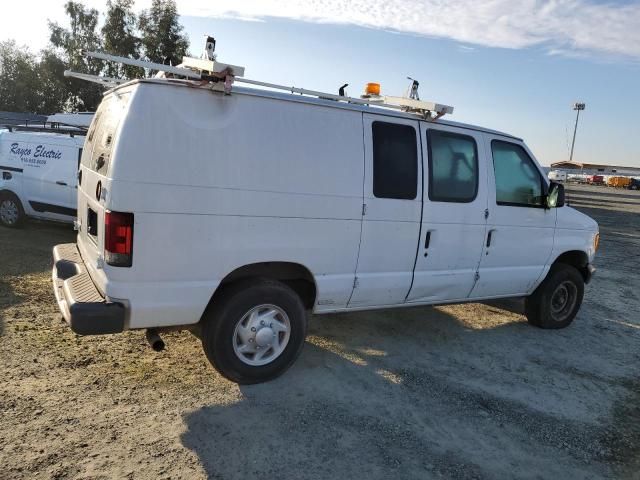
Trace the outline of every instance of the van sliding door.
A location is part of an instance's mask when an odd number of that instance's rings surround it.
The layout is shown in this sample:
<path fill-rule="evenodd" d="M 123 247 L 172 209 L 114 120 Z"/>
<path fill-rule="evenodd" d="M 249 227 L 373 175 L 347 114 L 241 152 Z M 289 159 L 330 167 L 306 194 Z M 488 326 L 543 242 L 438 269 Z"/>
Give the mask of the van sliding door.
<path fill-rule="evenodd" d="M 23 178 L 24 192 L 30 208 L 39 215 L 50 218 L 67 220 L 76 216 L 76 183 L 75 168 L 77 156 L 75 147 L 65 143 L 55 143 L 55 138 L 50 140 L 46 138 L 49 143 L 24 142 L 25 147 L 30 153 L 21 158 L 24 167 Z"/>
<path fill-rule="evenodd" d="M 406 302 L 431 303 L 466 299 L 474 286 L 485 240 L 487 204 L 487 172 L 485 161 L 483 137 L 481 133 L 445 125 L 422 123 L 421 130 L 425 163 L 424 183 L 425 187 L 421 237 L 417 258 L 412 289 Z"/>

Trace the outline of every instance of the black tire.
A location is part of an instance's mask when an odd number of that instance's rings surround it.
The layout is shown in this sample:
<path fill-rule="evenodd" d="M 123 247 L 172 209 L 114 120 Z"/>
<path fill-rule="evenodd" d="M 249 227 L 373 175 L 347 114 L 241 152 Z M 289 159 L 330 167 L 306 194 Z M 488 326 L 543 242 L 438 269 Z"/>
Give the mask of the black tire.
<path fill-rule="evenodd" d="M 307 321 L 305 308 L 301 299 L 290 287 L 278 281 L 267 279 L 253 279 L 232 284 L 217 294 L 203 315 L 201 337 L 204 352 L 212 365 L 223 377 L 240 384 L 253 384 L 272 380 L 286 371 L 298 357 L 304 344 L 307 328 Z M 286 314 L 290 326 L 288 340 L 281 353 L 267 364 L 258 366 L 248 364 L 240 358 L 241 353 L 236 352 L 233 344 L 237 345 L 236 328 L 248 313 L 264 305 L 274 306 Z M 248 340 L 258 345 L 258 334 L 254 333 L 254 340 Z M 276 353 L 267 346 L 266 352 Z M 251 352 L 243 356 L 252 356 Z"/>
<path fill-rule="evenodd" d="M 530 296 L 525 299 L 525 314 L 530 324 L 545 329 L 559 329 L 567 327 L 573 321 L 582 303 L 584 292 L 584 280 L 581 274 L 575 267 L 565 264 L 556 264 L 551 267 L 550 271 L 545 279 Z"/>
<path fill-rule="evenodd" d="M 25 216 L 24 210 L 20 201 L 16 195 L 10 192 L 7 192 L 0 194 L 0 224 L 9 228 L 18 228 L 22 226 L 24 222 Z M 17 213 L 17 217 L 13 220 L 10 221 L 7 212 L 3 213 L 3 208 L 8 208 Z"/>

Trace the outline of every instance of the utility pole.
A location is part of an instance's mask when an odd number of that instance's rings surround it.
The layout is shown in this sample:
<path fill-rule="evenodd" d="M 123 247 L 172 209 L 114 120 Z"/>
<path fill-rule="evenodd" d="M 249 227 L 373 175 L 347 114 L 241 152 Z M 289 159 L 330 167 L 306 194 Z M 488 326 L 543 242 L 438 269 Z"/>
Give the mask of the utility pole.
<path fill-rule="evenodd" d="M 586 104 L 582 102 L 576 102 L 573 106 L 573 110 L 577 111 L 576 115 L 576 119 L 575 123 L 572 143 L 569 162 L 572 162 L 573 155 L 576 135 L 579 116 L 580 111 L 585 110 L 585 108 Z"/>

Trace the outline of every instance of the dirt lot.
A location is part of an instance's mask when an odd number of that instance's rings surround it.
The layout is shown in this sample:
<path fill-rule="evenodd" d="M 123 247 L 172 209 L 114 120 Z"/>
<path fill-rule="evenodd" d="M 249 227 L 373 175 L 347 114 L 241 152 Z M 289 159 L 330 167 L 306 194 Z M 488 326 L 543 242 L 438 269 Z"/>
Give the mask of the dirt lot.
<path fill-rule="evenodd" d="M 544 331 L 529 327 L 521 315 L 501 306 L 467 305 L 311 317 L 309 339 L 297 364 L 278 381 L 242 388 L 219 377 L 207 363 L 196 338 L 186 332 L 166 336 L 167 350 L 157 355 L 146 346 L 142 332 L 95 338 L 77 337 L 61 322 L 50 286 L 50 248 L 57 243 L 74 241 L 69 227 L 32 222 L 22 231 L 0 230 L 0 479 L 65 478 L 185 478 L 369 478 L 640 478 L 640 193 L 576 186 L 569 194 L 571 203 L 600 222 L 602 238 L 597 275 L 587 289 L 585 303 L 573 325 L 564 331 Z"/>

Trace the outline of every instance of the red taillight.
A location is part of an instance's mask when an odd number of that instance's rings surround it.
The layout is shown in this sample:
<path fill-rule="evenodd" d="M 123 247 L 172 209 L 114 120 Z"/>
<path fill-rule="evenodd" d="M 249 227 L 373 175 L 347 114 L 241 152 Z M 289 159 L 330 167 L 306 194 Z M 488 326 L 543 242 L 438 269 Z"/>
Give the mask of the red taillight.
<path fill-rule="evenodd" d="M 105 260 L 107 264 L 114 266 L 125 267 L 130 267 L 132 263 L 133 232 L 134 220 L 134 215 L 131 213 L 126 213 L 106 211 L 104 219 L 105 228 L 104 247 Z"/>

